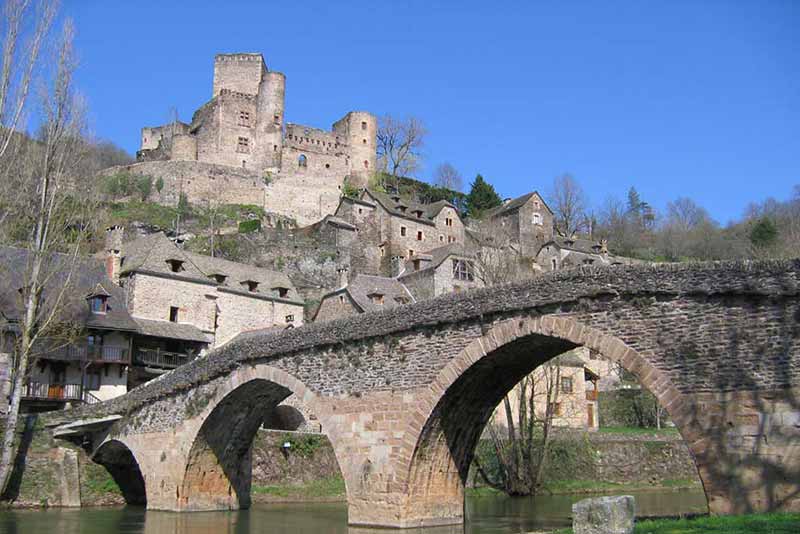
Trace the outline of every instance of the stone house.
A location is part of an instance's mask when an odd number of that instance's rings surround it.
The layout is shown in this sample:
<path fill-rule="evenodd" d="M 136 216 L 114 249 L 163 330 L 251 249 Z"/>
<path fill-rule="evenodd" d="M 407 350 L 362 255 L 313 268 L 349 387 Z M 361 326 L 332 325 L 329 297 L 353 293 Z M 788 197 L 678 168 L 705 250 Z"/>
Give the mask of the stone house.
<path fill-rule="evenodd" d="M 400 195 L 363 190 L 358 198 L 342 197 L 335 215 L 357 227 L 359 231 L 359 238 L 364 247 L 374 247 L 377 252 L 368 268 L 386 275 L 390 274 L 392 258 L 399 257 L 410 259 L 415 256 L 449 244 L 465 244 L 465 228 L 456 208 L 448 202 L 442 201 L 429 204 L 422 204 L 404 200 Z"/>
<path fill-rule="evenodd" d="M 399 257 L 395 263 L 397 271 L 395 274 L 397 278 L 414 296 L 416 300 L 421 300 L 452 292 L 459 292 L 480 287 L 484 285 L 477 271 L 474 256 L 466 250 L 463 244 L 453 243 L 409 258 L 403 261 Z"/>
<path fill-rule="evenodd" d="M 530 375 L 527 384 L 527 401 L 532 395 L 535 413 L 538 420 L 544 420 L 549 406 L 553 427 L 563 427 L 593 431 L 599 428 L 598 382 L 599 376 L 586 365 L 584 352 L 589 349 L 579 348 L 556 357 L 545 365 L 539 367 Z M 523 386 L 519 384 L 508 393 L 515 424 L 519 416 L 519 388 Z M 507 417 L 503 402 L 495 410 L 492 420 L 494 425 L 503 427 L 507 426 Z"/>
<path fill-rule="evenodd" d="M 195 112 L 189 124 L 176 120 L 164 125 L 141 128 L 141 149 L 137 153 L 138 163 L 108 171 L 112 173 L 121 170 L 161 178 L 164 182 L 163 190 L 153 195 L 160 203 L 175 204 L 180 193 L 185 193 L 191 203 L 214 197 L 222 203 L 260 204 L 266 211 L 280 214 L 306 225 L 334 212 L 345 180 L 362 187 L 376 167 L 377 118 L 368 112 L 352 111 L 334 123 L 330 131 L 285 121 L 285 74 L 268 69 L 260 53 L 236 53 L 215 55 L 211 98 Z"/>
<path fill-rule="evenodd" d="M 369 275 L 359 274 L 347 283 L 346 274 L 342 274 L 342 286 L 334 291 L 327 294 L 323 297 L 314 316 L 313 321 L 325 321 L 355 314 L 389 309 L 416 301 L 403 284 L 396 279 Z"/>
<path fill-rule="evenodd" d="M 493 237 L 501 246 L 505 240 L 518 244 L 521 248 L 522 254 L 527 257 L 535 257 L 541 247 L 553 238 L 554 232 L 554 218 L 553 213 L 537 190 L 507 201 L 502 205 L 487 212 L 481 220 L 478 226 L 478 230 Z"/>
<path fill-rule="evenodd" d="M 620 256 L 610 255 L 606 240 L 596 241 L 578 238 L 554 237 L 543 245 L 536 255 L 536 263 L 545 271 L 550 271 L 578 267 L 584 265 L 618 265 L 640 263 L 642 261 Z"/>

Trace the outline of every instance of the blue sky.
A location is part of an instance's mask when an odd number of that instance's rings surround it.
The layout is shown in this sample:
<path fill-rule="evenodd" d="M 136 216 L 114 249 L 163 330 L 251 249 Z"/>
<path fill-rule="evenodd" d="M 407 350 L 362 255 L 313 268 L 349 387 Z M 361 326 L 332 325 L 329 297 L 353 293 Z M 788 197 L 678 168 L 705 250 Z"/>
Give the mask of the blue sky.
<path fill-rule="evenodd" d="M 749 201 L 788 197 L 794 184 L 800 184 L 800 1 L 594 1 L 444 2 L 428 1 L 246 2 L 65 0 L 63 12 L 75 19 L 80 66 L 77 81 L 89 104 L 94 135 L 116 142 L 132 153 L 138 148 L 140 126 L 164 123 L 172 106 L 186 119 L 210 97 L 214 53 L 248 51 L 262 52 L 269 68 L 287 74 L 286 119 L 293 122 L 327 128 L 350 109 L 422 118 L 430 131 L 421 178 L 430 179 L 437 164 L 449 160 L 469 181 L 479 172 L 509 198 L 537 188 L 547 193 L 555 176 L 568 171 L 580 182 L 595 207 L 611 195 L 623 198 L 632 184 L 658 210 L 678 196 L 690 196 L 723 223 L 740 216 Z"/>

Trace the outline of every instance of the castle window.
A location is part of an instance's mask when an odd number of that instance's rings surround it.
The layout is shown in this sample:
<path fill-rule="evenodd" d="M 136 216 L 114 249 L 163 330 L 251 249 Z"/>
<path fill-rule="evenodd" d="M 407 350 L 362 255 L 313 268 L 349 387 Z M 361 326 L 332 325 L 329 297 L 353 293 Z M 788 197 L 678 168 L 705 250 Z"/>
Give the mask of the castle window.
<path fill-rule="evenodd" d="M 361 141 L 363 142 L 361 143 L 366 145 L 367 143 L 367 139 L 365 138 Z"/>
<path fill-rule="evenodd" d="M 386 251 L 384 245 L 380 245 L 379 247 L 380 255 L 381 257 L 385 257 L 385 253 Z"/>
<path fill-rule="evenodd" d="M 307 161 L 308 163 L 307 157 L 303 154 L 301 154 L 298 159 L 298 166 L 301 168 L 306 168 L 307 166 Z"/>
<path fill-rule="evenodd" d="M 276 114 L 275 116 L 274 114 L 274 122 L 275 124 L 279 124 L 280 122 L 280 115 Z"/>
<path fill-rule="evenodd" d="M 277 145 L 273 145 L 273 151 L 276 152 L 277 152 L 278 147 Z"/>
<path fill-rule="evenodd" d="M 326 169 L 329 169 L 330 168 L 330 164 L 326 163 L 325 166 Z"/>
<path fill-rule="evenodd" d="M 176 273 L 181 272 L 185 270 L 183 266 L 184 261 L 175 259 L 170 259 L 165 261 L 169 266 L 171 271 Z"/>
<path fill-rule="evenodd" d="M 247 280 L 242 282 L 241 281 L 241 285 L 247 287 L 248 292 L 257 292 L 258 290 L 258 282 L 251 280 Z"/>
<path fill-rule="evenodd" d="M 245 169 L 246 169 L 246 160 L 242 160 L 242 168 Z"/>
<path fill-rule="evenodd" d="M 533 224 L 542 226 L 540 225 L 544 224 L 542 222 L 542 218 L 540 213 L 534 213 L 533 216 Z"/>
<path fill-rule="evenodd" d="M 368 169 L 369 167 L 369 162 L 368 160 L 364 160 L 364 165 L 365 169 Z"/>
<path fill-rule="evenodd" d="M 245 137 L 238 137 L 237 148 L 237 153 L 250 153 L 249 138 Z"/>
<path fill-rule="evenodd" d="M 179 309 L 180 308 L 172 306 L 174 307 L 170 307 L 169 317 L 169 321 L 175 323 L 179 322 L 178 321 L 179 313 Z"/>
<path fill-rule="evenodd" d="M 419 241 L 423 241 L 424 237 L 423 233 L 422 231 L 418 231 L 416 237 L 417 240 Z"/>
<path fill-rule="evenodd" d="M 238 124 L 239 126 L 248 127 L 250 126 L 250 113 L 247 111 L 240 111 L 239 114 Z"/>
<path fill-rule="evenodd" d="M 362 130 L 367 130 L 367 122 L 362 120 L 361 125 Z"/>
<path fill-rule="evenodd" d="M 290 314 L 291 315 L 286 315 L 285 318 L 286 323 L 293 323 L 294 321 L 294 315 Z"/>
<path fill-rule="evenodd" d="M 401 237 L 405 237 L 407 232 L 407 228 L 405 226 L 401 226 L 400 229 L 400 235 Z"/>

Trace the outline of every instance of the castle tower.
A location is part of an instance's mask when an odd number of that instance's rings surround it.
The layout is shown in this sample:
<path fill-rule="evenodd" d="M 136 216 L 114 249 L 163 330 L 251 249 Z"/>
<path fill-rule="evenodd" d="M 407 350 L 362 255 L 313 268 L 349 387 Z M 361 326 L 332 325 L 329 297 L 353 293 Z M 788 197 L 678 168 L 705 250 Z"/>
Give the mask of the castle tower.
<path fill-rule="evenodd" d="M 355 111 L 349 113 L 333 125 L 333 130 L 346 138 L 349 146 L 349 173 L 352 183 L 358 187 L 365 187 L 371 174 L 376 171 L 377 129 L 377 118 L 369 112 Z"/>
<path fill-rule="evenodd" d="M 256 154 L 260 169 L 276 170 L 280 168 L 281 162 L 281 154 L 283 146 L 283 130 L 285 95 L 285 75 L 278 72 L 265 72 L 264 77 L 259 87 L 257 100 L 256 129 L 255 135 L 256 139 Z"/>
<path fill-rule="evenodd" d="M 212 98 L 218 96 L 223 89 L 230 91 L 253 95 L 258 94 L 260 84 L 267 70 L 263 57 L 260 53 L 238 53 L 234 54 L 216 54 L 214 68 L 213 91 Z"/>

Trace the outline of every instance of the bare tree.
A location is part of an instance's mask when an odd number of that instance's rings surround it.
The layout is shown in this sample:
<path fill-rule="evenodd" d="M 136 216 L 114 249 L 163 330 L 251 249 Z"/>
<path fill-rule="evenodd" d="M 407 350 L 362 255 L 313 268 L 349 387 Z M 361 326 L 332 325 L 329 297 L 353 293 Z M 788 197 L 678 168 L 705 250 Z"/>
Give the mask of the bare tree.
<path fill-rule="evenodd" d="M 551 198 L 551 204 L 555 212 L 555 228 L 562 236 L 571 237 L 582 228 L 586 220 L 586 199 L 583 190 L 570 174 L 564 174 L 554 179 Z"/>
<path fill-rule="evenodd" d="M 0 226 L 0 236 L 4 242 L 25 249 L 25 265 L 20 276 L 22 284 L 14 293 L 18 295 L 18 312 L 13 319 L 17 332 L 14 338 L 10 370 L 11 389 L 0 458 L 0 489 L 5 490 L 12 468 L 20 403 L 30 369 L 42 347 L 69 330 L 63 315 L 70 304 L 76 262 L 88 236 L 92 233 L 93 199 L 89 189 L 71 171 L 77 168 L 87 145 L 83 140 L 83 111 L 72 87 L 72 78 L 75 67 L 72 45 L 73 29 L 68 20 L 56 47 L 57 56 L 49 64 L 53 66 L 49 87 L 42 90 L 42 128 L 37 139 L 33 140 L 16 131 L 19 147 L 12 155 L 14 160 L 4 167 L 0 180 L 12 185 L 2 191 L 0 198 L 4 212 L 11 214 Z M 43 4 L 37 16 L 52 19 L 53 3 Z M 10 330 L 7 324 L 0 326 L 3 331 Z"/>
<path fill-rule="evenodd" d="M 393 176 L 407 176 L 418 170 L 421 162 L 421 151 L 424 145 L 427 131 L 422 121 L 414 117 L 410 117 L 406 119 L 397 119 L 388 114 L 380 118 L 377 136 L 377 150 L 380 168 L 385 172 Z"/>
<path fill-rule="evenodd" d="M 455 191 L 461 191 L 463 187 L 463 178 L 457 169 L 447 161 L 437 167 L 434 180 L 435 185 Z"/>

